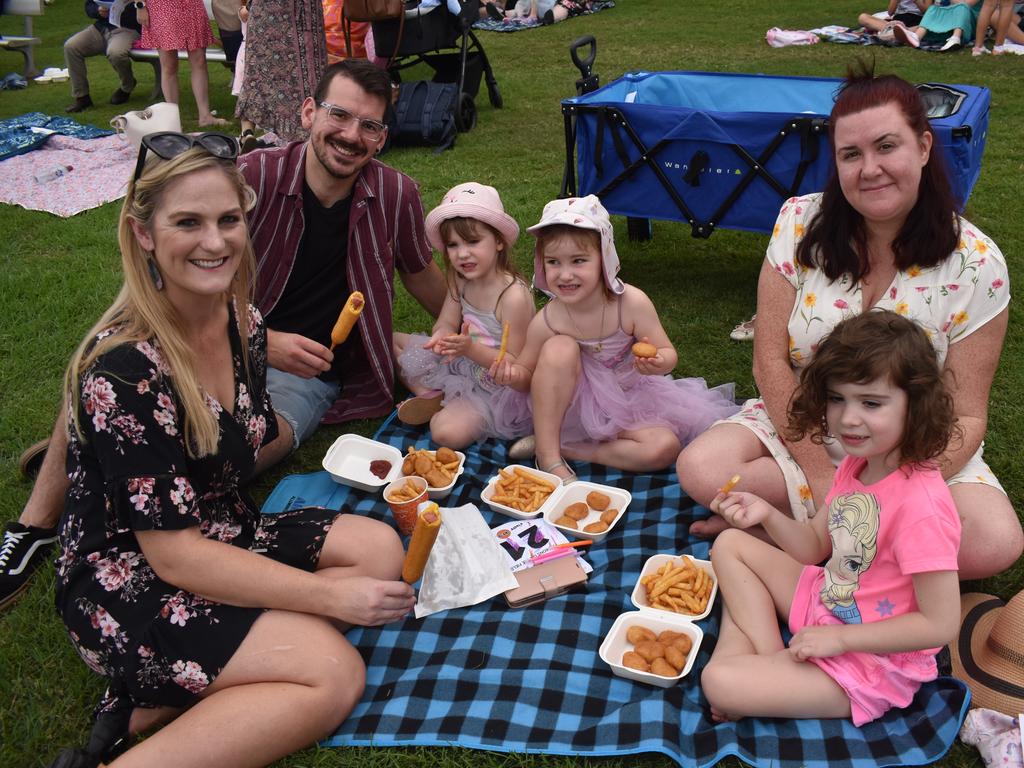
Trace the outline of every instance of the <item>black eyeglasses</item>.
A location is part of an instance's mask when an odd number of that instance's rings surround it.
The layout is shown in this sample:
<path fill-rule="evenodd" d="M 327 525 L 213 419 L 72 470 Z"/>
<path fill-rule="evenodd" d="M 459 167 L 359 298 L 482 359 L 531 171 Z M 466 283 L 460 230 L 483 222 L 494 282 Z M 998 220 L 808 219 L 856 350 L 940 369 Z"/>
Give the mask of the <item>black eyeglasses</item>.
<path fill-rule="evenodd" d="M 199 146 L 213 156 L 219 159 L 234 161 L 239 155 L 239 145 L 235 138 L 221 133 L 207 132 L 194 136 L 176 132 L 157 132 L 146 135 L 142 138 L 140 150 L 134 176 L 136 182 L 143 172 L 147 152 L 151 152 L 164 160 L 169 160 L 180 155 L 194 147 Z"/>
<path fill-rule="evenodd" d="M 354 121 L 358 122 L 361 135 L 370 140 L 376 140 L 382 137 L 387 129 L 385 124 L 377 120 L 366 118 L 362 118 L 341 107 L 322 101 L 318 105 L 325 110 L 332 121 L 340 128 L 346 128 Z"/>

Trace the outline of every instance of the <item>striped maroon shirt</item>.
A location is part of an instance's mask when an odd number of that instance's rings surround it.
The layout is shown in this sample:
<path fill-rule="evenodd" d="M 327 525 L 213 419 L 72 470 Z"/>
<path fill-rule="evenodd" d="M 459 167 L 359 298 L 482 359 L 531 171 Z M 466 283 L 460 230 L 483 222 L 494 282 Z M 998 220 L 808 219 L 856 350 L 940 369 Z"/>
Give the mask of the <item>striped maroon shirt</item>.
<path fill-rule="evenodd" d="M 393 407 L 394 367 L 391 352 L 394 269 L 413 274 L 429 265 L 433 257 L 424 232 L 424 217 L 418 186 L 410 177 L 374 159 L 362 170 L 353 189 L 348 235 L 347 279 L 351 290 L 360 290 L 367 301 L 361 316 L 358 343 L 342 345 L 338 353 L 343 355 L 343 391 L 323 420 L 328 423 L 386 415 Z M 301 245 L 304 228 L 303 189 L 306 143 L 296 142 L 280 148 L 253 151 L 239 158 L 239 167 L 257 195 L 257 203 L 248 218 L 257 264 L 256 304 L 267 320 L 268 327 L 273 328 L 273 311 L 284 290 Z"/>

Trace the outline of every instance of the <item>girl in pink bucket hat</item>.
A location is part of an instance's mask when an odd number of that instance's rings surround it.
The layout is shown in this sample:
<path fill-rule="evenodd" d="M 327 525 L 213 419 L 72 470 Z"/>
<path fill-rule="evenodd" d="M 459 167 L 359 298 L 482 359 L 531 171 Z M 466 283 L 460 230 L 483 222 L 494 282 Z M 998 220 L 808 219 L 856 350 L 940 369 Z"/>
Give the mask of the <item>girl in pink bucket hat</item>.
<path fill-rule="evenodd" d="M 635 472 L 657 471 L 672 465 L 683 446 L 715 421 L 739 410 L 732 400 L 732 384 L 709 390 L 703 379 L 673 379 L 670 374 L 679 360 L 650 299 L 639 288 L 621 282 L 610 217 L 596 196 L 551 201 L 545 207 L 540 222 L 527 230 L 536 238 L 534 286 L 553 298 L 531 322 L 522 354 L 491 367 L 492 377 L 531 395 L 537 467 L 569 481 L 576 477 L 564 458 L 589 461 Z"/>
<path fill-rule="evenodd" d="M 433 247 L 444 255 L 448 295 L 430 336 L 395 333 L 394 344 L 401 379 L 415 396 L 399 405 L 398 418 L 406 424 L 430 423 L 432 441 L 457 450 L 486 437 L 512 439 L 529 433 L 532 427 L 527 395 L 499 384 L 488 375 L 488 369 L 502 353 L 516 354 L 522 349 L 535 308 L 531 291 L 512 261 L 511 249 L 519 234 L 518 223 L 506 213 L 496 189 L 471 181 L 452 188 L 425 219 L 426 236 Z"/>

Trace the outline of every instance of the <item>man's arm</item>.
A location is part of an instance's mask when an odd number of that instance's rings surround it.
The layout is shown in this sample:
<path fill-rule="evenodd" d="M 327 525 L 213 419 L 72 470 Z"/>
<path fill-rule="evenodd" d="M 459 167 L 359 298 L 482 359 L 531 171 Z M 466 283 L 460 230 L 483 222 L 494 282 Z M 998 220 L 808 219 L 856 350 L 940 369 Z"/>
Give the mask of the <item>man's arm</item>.
<path fill-rule="evenodd" d="M 406 289 L 416 300 L 432 317 L 437 318 L 440 313 L 446 297 L 446 285 L 443 273 L 435 262 L 431 261 L 425 268 L 415 273 L 405 272 L 399 272 L 402 283 Z"/>

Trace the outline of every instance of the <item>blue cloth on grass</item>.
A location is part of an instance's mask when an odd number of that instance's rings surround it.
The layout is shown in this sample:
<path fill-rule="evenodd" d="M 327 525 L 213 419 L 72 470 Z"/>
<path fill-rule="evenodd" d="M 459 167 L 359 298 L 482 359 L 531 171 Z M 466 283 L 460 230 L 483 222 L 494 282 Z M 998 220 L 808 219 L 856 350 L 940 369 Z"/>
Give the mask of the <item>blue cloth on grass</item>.
<path fill-rule="evenodd" d="M 46 142 L 54 132 L 80 139 L 91 139 L 103 136 L 111 135 L 114 131 L 80 123 L 70 118 L 58 116 L 50 116 L 42 112 L 32 112 L 0 121 L 0 160 L 32 151 Z M 34 128 L 47 129 L 42 132 L 31 130 Z"/>
<path fill-rule="evenodd" d="M 473 606 L 375 628 L 357 628 L 346 634 L 367 661 L 366 693 L 349 718 L 325 744 L 335 746 L 458 746 L 504 752 L 602 756 L 660 752 L 687 768 L 704 768 L 731 754 L 754 766 L 825 768 L 921 765 L 941 758 L 956 737 L 970 698 L 965 685 L 947 677 L 924 685 L 910 707 L 857 729 L 850 721 L 754 719 L 716 725 L 710 721 L 699 681 L 717 636 L 719 607 L 700 626 L 706 634 L 691 673 L 673 688 L 661 689 L 616 677 L 598 655 L 599 646 L 618 614 L 635 609 L 629 598 L 646 558 L 656 553 L 688 553 L 706 559 L 708 543 L 688 541 L 688 524 L 709 514 L 682 494 L 675 473 L 640 475 L 580 463 L 575 467 L 581 478 L 628 489 L 634 497 L 624 517 L 602 543 L 592 546 L 585 556 L 595 569 L 585 585 L 542 603 L 511 610 L 501 597 Z M 382 495 L 335 484 L 325 472 L 285 477 L 264 503 L 264 513 L 316 504 L 392 521 Z M 492 512 L 479 498 L 488 478 L 508 463 L 506 445 L 490 441 L 468 448 L 465 472 L 443 507 L 475 502 L 491 526 L 509 518 Z M 407 446 L 432 447 L 424 431 L 402 425 L 392 415 L 375 437 L 405 452 Z"/>

